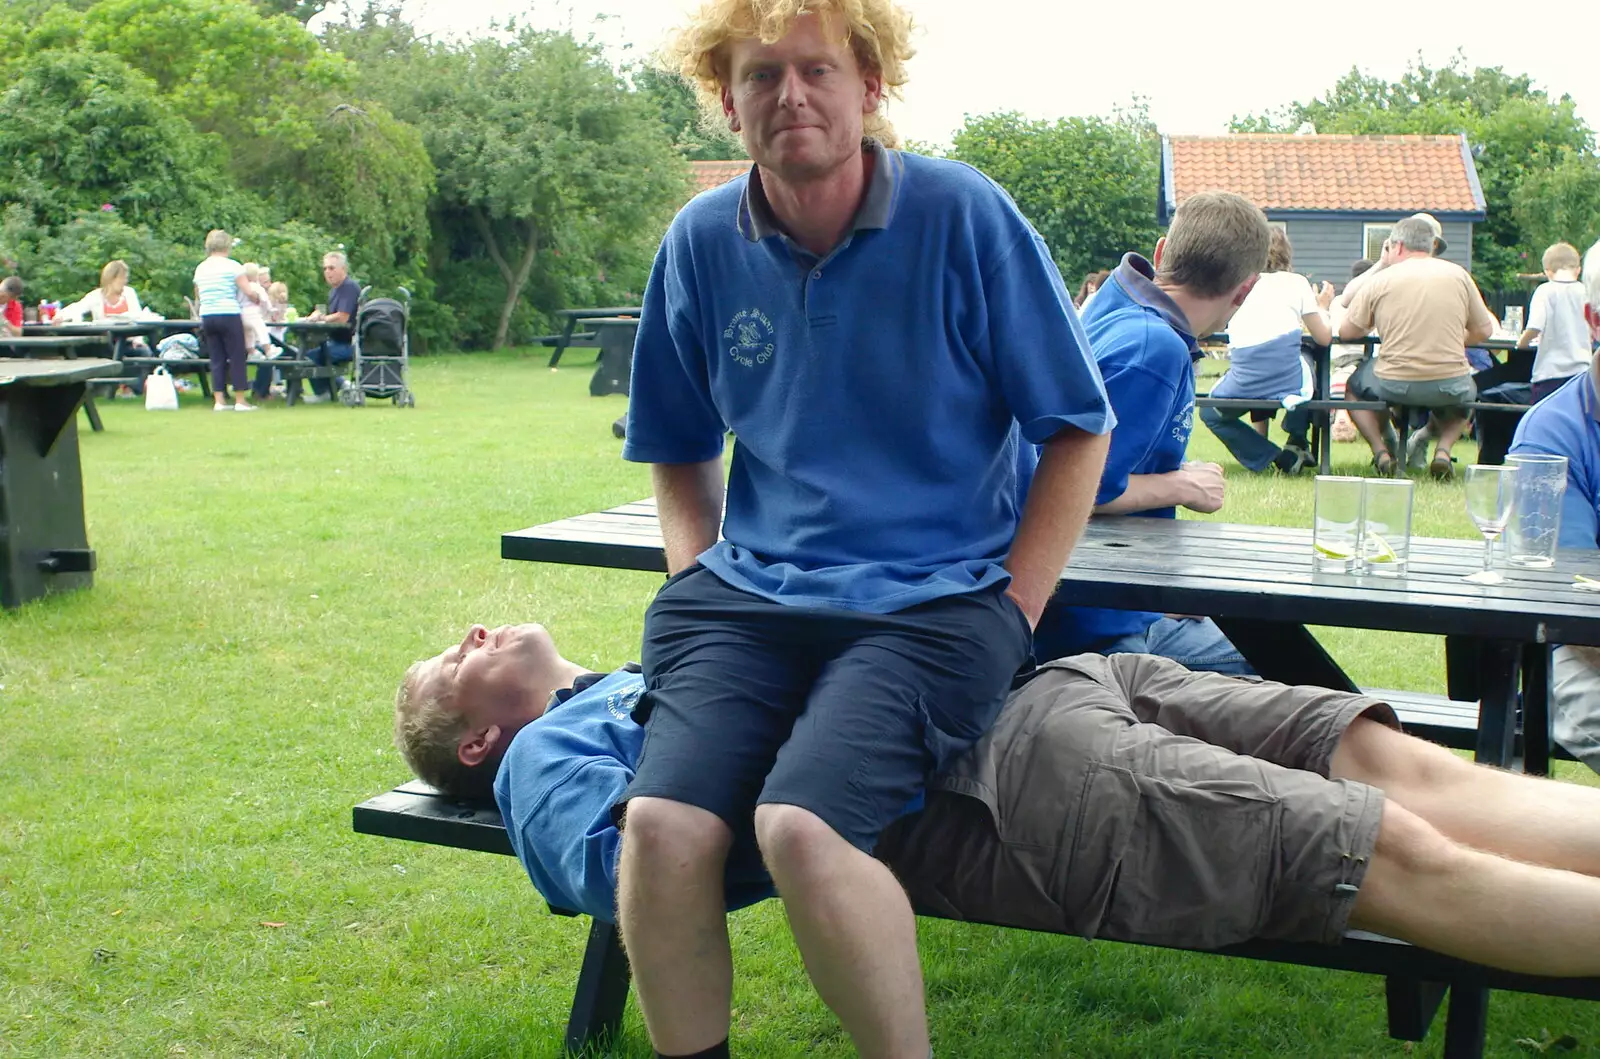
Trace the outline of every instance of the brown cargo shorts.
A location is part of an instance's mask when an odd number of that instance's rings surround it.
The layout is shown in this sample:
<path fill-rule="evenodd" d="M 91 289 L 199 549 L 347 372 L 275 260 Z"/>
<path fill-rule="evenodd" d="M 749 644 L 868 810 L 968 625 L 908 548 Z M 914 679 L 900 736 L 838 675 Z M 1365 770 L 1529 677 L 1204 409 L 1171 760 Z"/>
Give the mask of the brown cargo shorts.
<path fill-rule="evenodd" d="M 879 847 L 920 909 L 951 917 L 1147 944 L 1210 949 L 1255 938 L 1339 942 L 1376 842 L 1385 798 L 1375 787 L 1326 776 L 1344 730 L 1361 714 L 1399 728 L 1391 708 L 1366 696 L 1190 672 L 1162 657 L 1131 655 L 1074 657 L 1053 663 L 1012 696 L 995 729 L 973 753 L 993 755 L 992 792 L 977 784 L 933 784 L 925 811 L 893 827 Z"/>

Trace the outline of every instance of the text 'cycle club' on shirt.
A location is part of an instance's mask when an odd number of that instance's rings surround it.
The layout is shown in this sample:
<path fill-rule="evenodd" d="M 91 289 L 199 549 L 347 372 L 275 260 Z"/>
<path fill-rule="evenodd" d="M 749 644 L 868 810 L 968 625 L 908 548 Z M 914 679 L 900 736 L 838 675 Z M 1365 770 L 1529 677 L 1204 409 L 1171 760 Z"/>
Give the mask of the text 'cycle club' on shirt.
<path fill-rule="evenodd" d="M 1115 422 L 1068 294 L 1043 242 L 1001 189 L 968 165 L 890 151 L 868 140 L 872 175 L 852 228 L 836 248 L 821 258 L 807 252 L 779 229 L 754 172 L 696 197 L 677 215 L 657 254 L 641 313 L 624 459 L 652 463 L 698 463 L 719 457 L 728 429 L 738 438 L 729 475 L 723 540 L 700 558 L 721 580 L 779 602 L 891 612 L 939 597 L 989 587 L 1007 576 L 1001 566 L 1018 524 L 1017 451 L 1020 439 L 1042 443 L 1068 426 L 1103 434 Z"/>

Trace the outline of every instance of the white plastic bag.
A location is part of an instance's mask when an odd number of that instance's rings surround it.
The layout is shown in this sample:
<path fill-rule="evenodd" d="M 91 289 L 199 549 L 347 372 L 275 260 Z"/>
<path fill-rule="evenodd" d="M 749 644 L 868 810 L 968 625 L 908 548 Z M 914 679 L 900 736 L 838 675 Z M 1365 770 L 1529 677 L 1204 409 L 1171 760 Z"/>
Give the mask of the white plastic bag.
<path fill-rule="evenodd" d="M 145 379 L 145 410 L 177 410 L 179 406 L 176 386 L 172 377 L 165 368 L 159 366 Z"/>

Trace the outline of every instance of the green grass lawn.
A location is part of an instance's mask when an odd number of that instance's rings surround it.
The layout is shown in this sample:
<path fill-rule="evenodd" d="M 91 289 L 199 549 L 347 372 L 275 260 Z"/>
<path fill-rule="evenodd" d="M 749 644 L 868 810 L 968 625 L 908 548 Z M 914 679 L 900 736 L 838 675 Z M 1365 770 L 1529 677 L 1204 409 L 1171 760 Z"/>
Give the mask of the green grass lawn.
<path fill-rule="evenodd" d="M 214 415 L 192 395 L 178 414 L 147 413 L 131 402 L 103 402 L 107 432 L 82 438 L 90 536 L 100 561 L 95 588 L 0 614 L 0 1057 L 199 1056 L 478 1057 L 557 1056 L 586 925 L 550 916 L 513 860 L 353 835 L 350 806 L 406 778 L 389 738 L 393 687 L 405 665 L 457 638 L 468 622 L 545 621 L 575 661 L 606 668 L 636 656 L 641 616 L 659 577 L 500 561 L 500 532 L 646 496 L 647 471 L 621 462 L 609 428 L 624 402 L 588 397 L 582 364 L 552 375 L 537 352 L 424 359 L 413 367 L 417 409 L 272 406 L 253 416 Z M 1415 1054 L 1385 1037 L 1381 980 L 937 922 L 923 923 L 922 942 L 935 1040 L 940 1056 L 1437 1056 L 1442 1027 Z M 735 1044 L 741 1056 L 848 1056 L 850 1047 L 807 983 L 775 902 L 733 916 L 738 975 Z M 1329 631 L 1326 639 L 1353 675 L 1369 684 L 1442 691 L 1442 648 L 1436 639 Z M 1588 1055 L 1600 1039 L 1600 1006 L 1500 994 L 1490 1010 L 1491 1054 L 1523 1055 L 1516 1038 L 1572 1033 Z M 1231 469 L 1227 519 L 1307 525 L 1311 482 L 1254 477 Z M 1418 483 L 1417 533 L 1471 537 L 1458 486 Z M 638 1013 L 631 1007 L 618 1055 L 650 1056 Z M 1230 463 L 1202 427 L 1192 455 Z M 1345 445 L 1339 470 L 1366 465 L 1357 445 Z"/>

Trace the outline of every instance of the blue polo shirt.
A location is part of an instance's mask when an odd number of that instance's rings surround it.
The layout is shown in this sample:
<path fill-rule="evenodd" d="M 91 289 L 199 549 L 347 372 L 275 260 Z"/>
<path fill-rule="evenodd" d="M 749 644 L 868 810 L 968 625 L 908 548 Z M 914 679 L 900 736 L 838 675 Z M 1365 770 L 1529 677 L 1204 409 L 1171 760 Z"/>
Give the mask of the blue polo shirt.
<path fill-rule="evenodd" d="M 1594 368 L 1574 377 L 1522 416 L 1508 454 L 1514 455 L 1527 453 L 1565 456 L 1569 460 L 1567 486 L 1564 495 L 1559 538 L 1559 546 L 1592 550 L 1600 547 L 1600 401 L 1597 397 Z"/>
<path fill-rule="evenodd" d="M 1130 475 L 1168 473 L 1181 467 L 1192 428 L 1194 409 L 1194 359 L 1201 355 L 1187 318 L 1174 301 L 1154 283 L 1154 267 L 1140 255 L 1129 252 L 1083 312 L 1083 323 L 1116 415 L 1116 424 L 1095 505 L 1107 504 L 1125 493 Z M 1035 634 L 1036 647 L 1050 657 L 1090 651 L 1125 635 L 1144 631 L 1162 615 L 1157 613 L 1114 609 L 1053 606 L 1046 611 Z M 1136 513 L 1148 517 L 1176 518 L 1176 509 L 1170 506 Z"/>
<path fill-rule="evenodd" d="M 347 275 L 346 279 L 336 287 L 330 290 L 327 312 L 331 315 L 339 312 L 347 313 L 353 324 L 359 307 L 361 289 L 357 281 Z M 353 333 L 349 330 L 341 329 L 330 333 L 330 340 L 338 342 L 351 342 Z"/>
<path fill-rule="evenodd" d="M 612 809 L 633 777 L 647 730 L 631 716 L 645 687 L 638 667 L 630 665 L 606 675 L 588 674 L 554 696 L 544 715 L 517 732 L 499 767 L 493 789 L 512 848 L 537 890 L 551 905 L 608 921 L 614 920 L 616 871 L 621 835 L 612 818 Z M 732 910 L 774 895 L 770 879 L 763 871 L 743 880 L 729 875 L 726 896 Z"/>
<path fill-rule="evenodd" d="M 868 141 L 874 171 L 852 228 L 837 248 L 818 259 L 779 230 L 755 171 L 695 198 L 675 219 L 658 252 L 645 296 L 636 346 L 624 459 L 652 463 L 699 463 L 721 455 L 726 430 L 735 434 L 722 540 L 699 559 L 728 584 L 785 604 L 843 607 L 881 614 L 1005 581 L 1002 565 L 1020 519 L 1016 432 L 1039 444 L 1068 426 L 1103 434 L 1115 420 L 1068 293 L 1044 243 L 998 186 L 969 166 L 884 149 Z"/>

